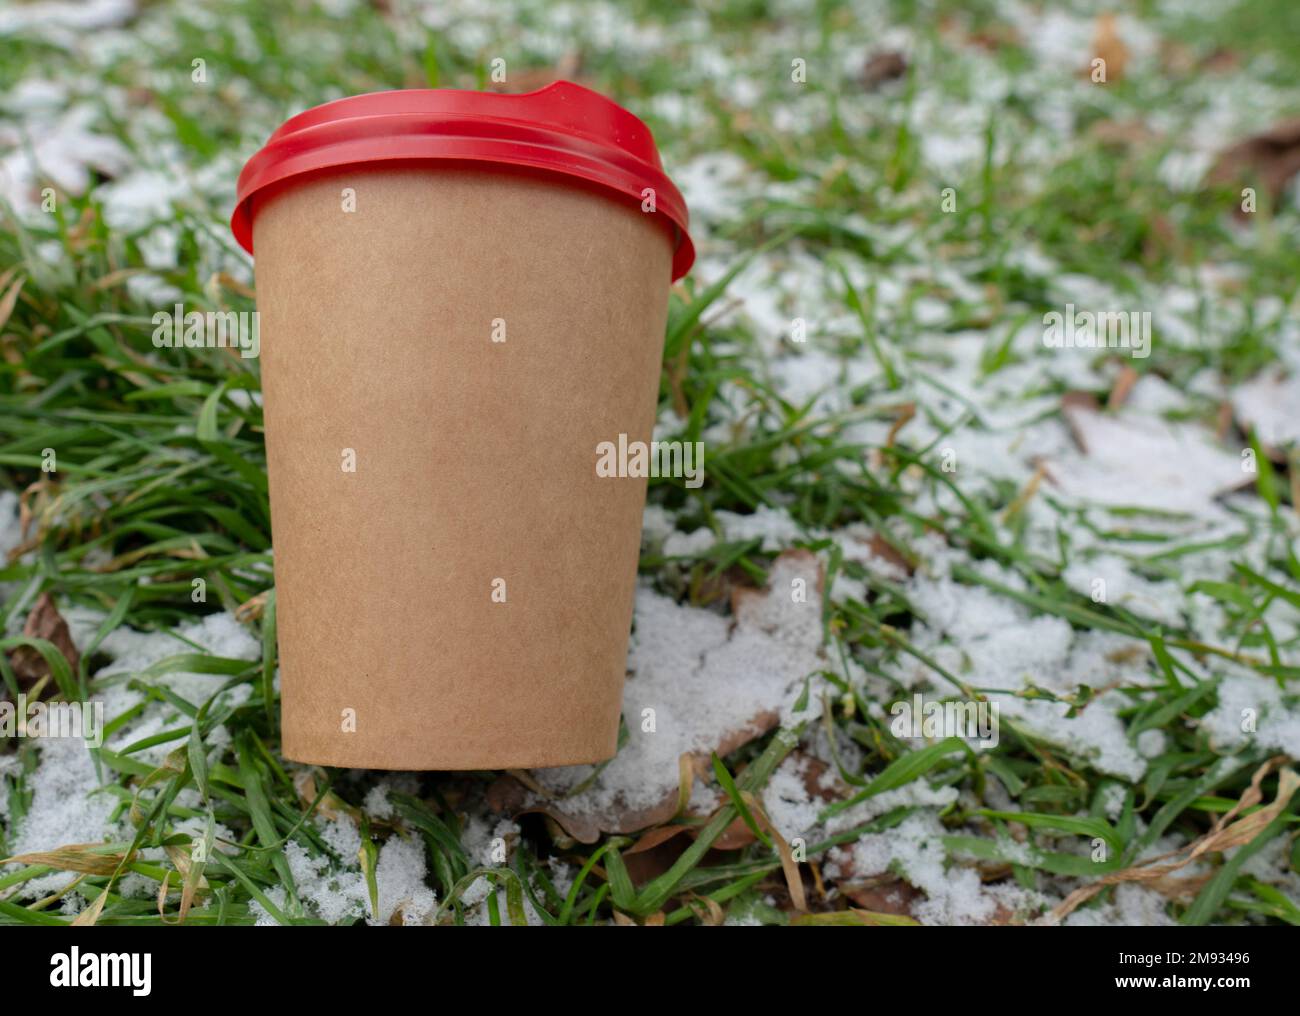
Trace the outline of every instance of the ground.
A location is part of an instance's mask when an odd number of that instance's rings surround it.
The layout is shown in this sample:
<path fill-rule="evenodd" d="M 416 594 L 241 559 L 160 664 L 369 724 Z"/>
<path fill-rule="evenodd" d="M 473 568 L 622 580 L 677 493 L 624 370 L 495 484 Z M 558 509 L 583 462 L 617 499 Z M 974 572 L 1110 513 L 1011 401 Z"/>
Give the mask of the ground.
<path fill-rule="evenodd" d="M 103 703 L 106 745 L 9 737 L 0 748 L 0 858 L 0 923 L 1034 923 L 1143 924 L 1300 923 L 1294 760 L 1300 756 L 1299 335 L 1295 105 L 1300 8 L 1285 2 L 1145 2 L 1116 17 L 1091 4 L 719 1 L 691 9 L 644 3 L 159 3 L 12 3 L 0 13 L 0 551 L 0 606 L 7 692 Z M 646 120 L 690 206 L 699 262 L 672 294 L 656 437 L 704 442 L 704 485 L 651 481 L 619 757 L 603 767 L 497 774 L 329 772 L 285 761 L 278 752 L 274 602 L 257 362 L 219 350 L 155 350 L 150 316 L 172 306 L 252 310 L 251 265 L 226 228 L 241 163 L 292 113 L 338 96 L 393 87 L 491 87 L 502 68 L 510 91 L 566 76 L 607 92 Z M 997 708 L 998 728 L 984 739 L 898 725 L 916 696 Z M 1126 343 L 1081 348 L 1087 315 L 1135 314 Z"/>

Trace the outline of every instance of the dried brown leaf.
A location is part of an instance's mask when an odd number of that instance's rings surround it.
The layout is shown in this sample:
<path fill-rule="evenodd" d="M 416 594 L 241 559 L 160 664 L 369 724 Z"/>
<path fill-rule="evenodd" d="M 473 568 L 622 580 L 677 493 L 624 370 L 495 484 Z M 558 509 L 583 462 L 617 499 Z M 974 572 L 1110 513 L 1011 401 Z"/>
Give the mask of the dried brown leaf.
<path fill-rule="evenodd" d="M 1209 832 L 1182 848 L 1108 875 L 1071 893 L 1048 916 L 1058 922 L 1108 886 L 1128 882 L 1158 883 L 1168 887 L 1167 876 L 1191 863 L 1206 853 L 1223 851 L 1249 843 L 1285 808 L 1300 785 L 1300 777 L 1290 768 L 1281 768 L 1277 795 L 1271 804 L 1241 818 L 1235 818 L 1243 811 L 1260 803 L 1262 799 L 1262 780 L 1286 761 L 1286 756 L 1278 755 L 1268 760 L 1255 771 L 1250 785 L 1233 808 L 1218 820 Z"/>
<path fill-rule="evenodd" d="M 1120 371 L 1113 385 L 1107 401 L 1107 409 L 1117 409 L 1125 403 L 1139 377 L 1138 372 L 1128 365 L 1124 365 Z"/>
<path fill-rule="evenodd" d="M 104 844 L 71 844 L 49 851 L 21 854 L 0 860 L 0 867 L 11 864 L 45 865 L 62 870 L 80 872 L 93 875 L 112 875 L 122 862 L 124 855 L 116 853 L 103 853 Z"/>
<path fill-rule="evenodd" d="M 802 913 L 808 910 L 802 877 L 792 851 L 789 841 L 773 824 L 755 795 L 748 792 L 742 792 L 742 798 L 758 826 L 768 834 L 778 852 L 789 895 L 795 910 Z"/>
<path fill-rule="evenodd" d="M 74 672 L 79 668 L 80 656 L 73 642 L 68 625 L 55 606 L 52 596 L 47 592 L 41 595 L 27 617 L 23 633 L 26 637 L 43 639 L 52 643 L 65 658 Z M 20 682 L 29 684 L 49 674 L 48 664 L 38 651 L 28 646 L 21 646 L 10 652 L 10 661 L 16 677 Z"/>
<path fill-rule="evenodd" d="M 659 827 L 648 831 L 641 836 L 633 846 L 623 851 L 621 855 L 625 858 L 651 850 L 681 834 L 688 832 L 688 827 L 680 825 L 670 825 Z"/>
<path fill-rule="evenodd" d="M 880 51 L 873 54 L 867 59 L 860 76 L 863 87 L 868 91 L 875 90 L 885 83 L 905 77 L 908 67 L 907 60 L 900 51 Z"/>
<path fill-rule="evenodd" d="M 0 297 L 0 331 L 6 325 L 12 313 L 26 278 L 20 275 Z"/>
<path fill-rule="evenodd" d="M 1205 185 L 1212 188 L 1253 186 L 1265 190 L 1275 205 L 1281 199 L 1290 181 L 1300 170 L 1300 117 L 1278 123 L 1268 130 L 1249 137 L 1231 146 L 1221 153 L 1206 175 Z M 1234 210 L 1238 218 L 1245 219 L 1249 215 L 1238 203 Z"/>
<path fill-rule="evenodd" d="M 110 889 L 107 885 L 94 902 L 77 916 L 72 922 L 72 926 L 95 926 L 107 900 Z"/>
<path fill-rule="evenodd" d="M 1119 32 L 1115 14 L 1107 12 L 1099 16 L 1095 27 L 1093 43 L 1093 58 L 1105 60 L 1106 82 L 1117 81 L 1124 77 L 1129 61 L 1130 51 Z M 1085 72 L 1091 75 L 1091 65 Z"/>
<path fill-rule="evenodd" d="M 839 890 L 862 909 L 876 912 L 910 916 L 913 903 L 924 897 L 922 893 L 910 884 L 892 875 L 886 875 L 865 884 L 839 884 Z"/>
<path fill-rule="evenodd" d="M 264 611 L 271 590 L 266 590 L 247 600 L 236 608 L 235 617 L 241 624 L 260 619 Z"/>

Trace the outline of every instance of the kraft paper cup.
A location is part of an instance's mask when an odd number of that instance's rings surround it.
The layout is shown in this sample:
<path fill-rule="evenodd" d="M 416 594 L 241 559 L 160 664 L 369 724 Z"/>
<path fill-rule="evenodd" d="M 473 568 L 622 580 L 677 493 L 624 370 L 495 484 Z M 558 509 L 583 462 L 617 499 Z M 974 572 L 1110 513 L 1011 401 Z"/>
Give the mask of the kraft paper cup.
<path fill-rule="evenodd" d="M 632 115 L 577 85 L 557 85 L 526 97 L 438 91 L 388 93 L 330 104 L 335 114 L 294 132 L 292 120 L 245 169 L 234 229 L 254 248 L 276 580 L 284 754 L 293 760 L 336 766 L 395 769 L 492 769 L 565 765 L 608 759 L 616 745 L 646 480 L 597 475 L 597 447 L 603 442 L 652 440 L 669 284 L 691 262 L 684 208 L 654 159 L 624 147 Z M 509 150 L 556 145 L 554 130 L 574 139 L 580 153 L 644 172 L 625 186 L 574 172 L 575 157 L 558 167 L 464 155 L 411 154 L 392 137 L 486 141 L 524 129 L 537 131 Z M 290 173 L 246 189 L 244 177 L 276 142 L 288 140 Z M 386 128 L 373 105 L 347 116 L 346 104 L 382 100 L 404 104 Z M 367 159 L 336 132 L 340 124 L 360 134 L 375 156 Z M 452 103 L 479 103 L 477 118 L 444 110 Z M 349 162 L 319 166 L 303 155 L 337 159 L 342 147 Z M 543 107 L 563 96 L 559 128 Z"/>

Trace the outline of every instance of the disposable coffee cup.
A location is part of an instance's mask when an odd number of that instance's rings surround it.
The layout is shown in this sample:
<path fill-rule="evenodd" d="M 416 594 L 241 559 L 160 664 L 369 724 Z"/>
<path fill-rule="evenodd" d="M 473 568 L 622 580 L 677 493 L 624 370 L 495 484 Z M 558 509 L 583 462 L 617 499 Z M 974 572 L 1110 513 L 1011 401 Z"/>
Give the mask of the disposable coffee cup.
<path fill-rule="evenodd" d="M 284 755 L 293 760 L 333 766 L 408 770 L 543 767 L 600 761 L 615 753 L 647 479 L 597 471 L 601 444 L 652 441 L 669 287 L 693 262 L 685 203 L 664 172 L 650 131 L 638 118 L 591 90 L 560 82 L 524 96 L 441 90 L 394 91 L 344 99 L 301 113 L 282 126 L 242 170 L 231 229 L 255 260 L 275 569 Z"/>

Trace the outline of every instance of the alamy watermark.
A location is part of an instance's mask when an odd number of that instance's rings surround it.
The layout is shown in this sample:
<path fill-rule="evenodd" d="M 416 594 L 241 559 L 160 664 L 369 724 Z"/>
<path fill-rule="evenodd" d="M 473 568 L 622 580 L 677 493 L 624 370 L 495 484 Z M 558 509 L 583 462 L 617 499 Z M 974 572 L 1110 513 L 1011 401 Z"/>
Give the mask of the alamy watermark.
<path fill-rule="evenodd" d="M 54 987 L 86 988 L 90 987 L 129 988 L 135 997 L 148 996 L 151 992 L 152 953 L 124 952 L 116 953 L 82 952 L 78 946 L 73 946 L 66 952 L 57 952 L 51 955 L 49 984 Z"/>
<path fill-rule="evenodd" d="M 103 744 L 104 726 L 104 707 L 102 701 L 82 702 L 45 702 L 38 700 L 29 701 L 24 693 L 18 693 L 17 702 L 0 701 L 0 737 L 37 738 L 74 738 L 87 740 L 93 748 Z"/>
<path fill-rule="evenodd" d="M 971 700 L 927 701 L 918 692 L 909 700 L 900 700 L 891 705 L 890 712 L 893 717 L 890 724 L 891 733 L 897 738 L 934 740 L 953 736 L 976 741 L 988 748 L 996 747 L 1000 739 L 999 706 L 995 703 Z"/>
<path fill-rule="evenodd" d="M 185 311 L 182 303 L 176 303 L 172 310 L 155 312 L 151 320 L 154 327 L 152 342 L 155 348 L 237 348 L 242 358 L 257 358 L 260 353 L 260 320 L 258 311 Z"/>
<path fill-rule="evenodd" d="M 702 442 L 663 441 L 629 441 L 626 433 L 619 433 L 617 441 L 602 441 L 596 444 L 596 476 L 601 477 L 662 477 L 685 478 L 685 486 L 694 489 L 702 486 L 704 478 L 704 448 Z"/>
<path fill-rule="evenodd" d="M 1043 343 L 1047 348 L 1112 349 L 1128 349 L 1132 358 L 1143 359 L 1150 355 L 1152 338 L 1151 325 L 1151 311 L 1076 311 L 1074 303 L 1066 303 L 1064 312 L 1051 311 L 1043 315 L 1044 332 Z"/>

